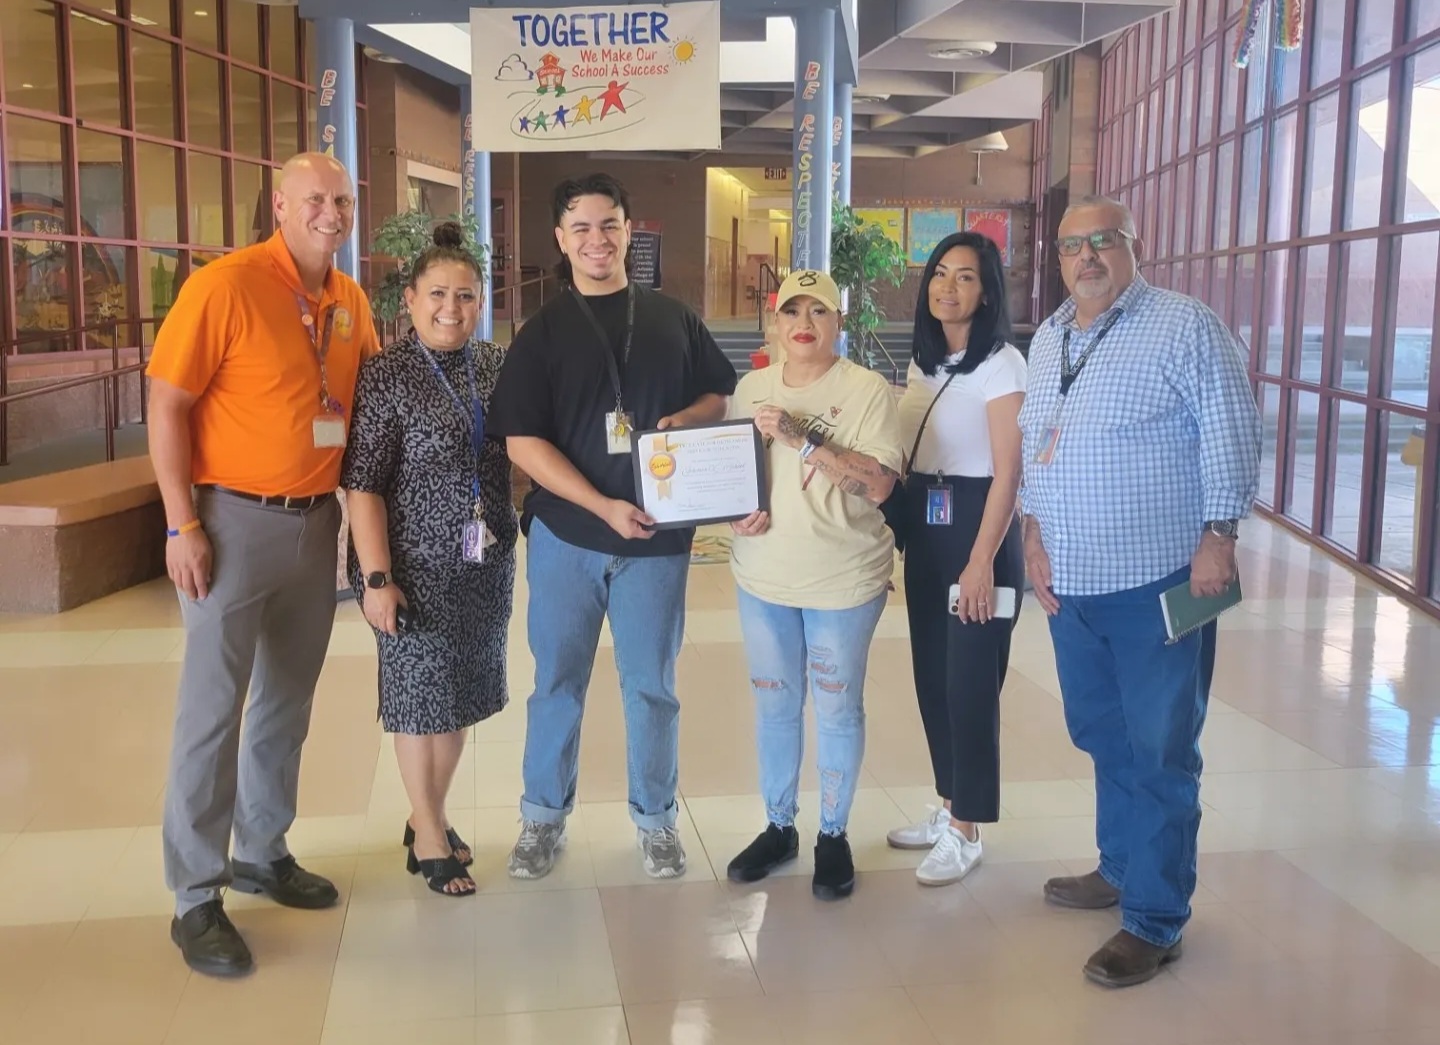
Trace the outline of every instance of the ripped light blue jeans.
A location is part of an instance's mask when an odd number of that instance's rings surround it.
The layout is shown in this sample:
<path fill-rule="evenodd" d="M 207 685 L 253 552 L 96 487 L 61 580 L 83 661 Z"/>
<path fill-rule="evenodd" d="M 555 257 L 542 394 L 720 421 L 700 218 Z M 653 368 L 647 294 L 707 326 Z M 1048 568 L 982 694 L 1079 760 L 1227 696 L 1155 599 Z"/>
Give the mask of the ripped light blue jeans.
<path fill-rule="evenodd" d="M 794 824 L 804 743 L 803 711 L 808 687 L 815 706 L 821 791 L 820 831 L 835 836 L 845 831 L 858 782 L 865 746 L 864 684 L 871 640 L 888 597 L 885 592 L 857 608 L 842 610 L 801 609 L 773 604 L 737 589 L 740 620 L 752 689 L 756 700 L 760 786 L 770 822 L 782 827 Z"/>

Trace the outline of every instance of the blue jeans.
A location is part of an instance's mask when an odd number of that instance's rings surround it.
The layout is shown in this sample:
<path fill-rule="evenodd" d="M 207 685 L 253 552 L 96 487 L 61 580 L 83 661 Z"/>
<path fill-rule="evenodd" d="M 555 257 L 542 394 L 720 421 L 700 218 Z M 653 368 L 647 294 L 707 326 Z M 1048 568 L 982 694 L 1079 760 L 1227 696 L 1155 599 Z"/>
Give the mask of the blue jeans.
<path fill-rule="evenodd" d="M 1197 839 L 1200 822 L 1199 781 L 1202 767 L 1199 740 L 1206 715 L 1216 647 L 1215 622 L 1169 646 L 1158 594 L 1190 577 L 1187 567 L 1168 578 L 1139 588 L 1097 596 L 1061 596 L 1059 613 L 1049 619 L 1067 725 L 1074 744 L 1093 758 L 1097 799 L 1097 842 L 1100 874 L 1121 892 L 1122 928 L 1158 947 L 1177 942 L 1190 916 L 1190 901 L 1196 885 Z"/>
<path fill-rule="evenodd" d="M 528 541 L 527 578 L 529 588 L 528 637 L 535 664 L 535 690 L 529 698 L 521 812 L 525 820 L 560 824 L 574 808 L 581 723 L 602 623 L 608 612 L 626 723 L 629 805 L 633 821 L 645 831 L 674 825 L 677 816 L 678 732 L 679 703 L 675 694 L 675 663 L 682 644 L 689 556 L 617 557 L 576 547 L 560 540 L 538 520 L 532 520 Z"/>
<path fill-rule="evenodd" d="M 865 744 L 864 685 L 871 639 L 886 602 L 886 592 L 856 608 L 844 610 L 801 609 L 772 604 L 737 589 L 739 613 L 752 689 L 756 699 L 760 785 L 770 822 L 782 827 L 794 824 L 804 739 L 803 714 L 807 685 L 815 703 L 821 795 L 821 833 L 839 835 L 845 831 L 858 782 Z"/>

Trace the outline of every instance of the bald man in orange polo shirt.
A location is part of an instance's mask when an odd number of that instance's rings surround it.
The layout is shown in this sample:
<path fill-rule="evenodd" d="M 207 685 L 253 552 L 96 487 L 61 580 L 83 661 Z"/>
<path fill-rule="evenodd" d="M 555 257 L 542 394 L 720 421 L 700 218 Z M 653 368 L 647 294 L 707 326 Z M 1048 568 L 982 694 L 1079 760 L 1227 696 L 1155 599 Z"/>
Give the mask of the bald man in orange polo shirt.
<path fill-rule="evenodd" d="M 333 625 L 340 509 L 335 497 L 359 364 L 379 349 L 366 297 L 358 283 L 333 268 L 332 257 L 353 229 L 355 196 L 351 177 L 333 157 L 304 153 L 286 163 L 273 198 L 278 230 L 270 240 L 235 252 L 191 274 L 159 331 L 150 363 L 150 450 L 167 515 L 167 568 L 180 594 L 186 638 L 162 830 L 166 879 L 177 898 L 171 936 L 193 970 L 213 975 L 242 975 L 253 966 L 250 950 L 223 910 L 220 891 L 227 886 L 300 908 L 327 908 L 339 899 L 333 883 L 298 866 L 284 839 L 295 817 L 301 749 Z M 250 696 L 242 742 L 240 714 Z"/>

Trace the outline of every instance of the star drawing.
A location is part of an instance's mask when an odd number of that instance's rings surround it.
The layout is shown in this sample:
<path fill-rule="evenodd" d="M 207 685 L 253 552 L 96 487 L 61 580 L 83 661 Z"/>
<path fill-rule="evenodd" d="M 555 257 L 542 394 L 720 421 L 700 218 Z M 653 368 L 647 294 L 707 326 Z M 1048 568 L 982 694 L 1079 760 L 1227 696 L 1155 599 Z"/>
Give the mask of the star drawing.
<path fill-rule="evenodd" d="M 528 117 L 522 116 L 519 121 L 520 131 L 523 133 L 528 133 L 530 125 L 530 121 Z"/>
<path fill-rule="evenodd" d="M 571 112 L 563 104 L 557 108 L 554 114 L 554 127 L 567 127 L 566 119 L 567 113 Z"/>
<path fill-rule="evenodd" d="M 534 123 L 537 129 L 549 130 L 546 121 L 548 116 L 543 112 L 534 117 Z"/>
<path fill-rule="evenodd" d="M 580 100 L 574 111 L 576 115 L 573 122 L 577 124 L 582 121 L 589 122 L 593 122 L 591 112 L 593 101 L 588 95 L 584 95 Z"/>

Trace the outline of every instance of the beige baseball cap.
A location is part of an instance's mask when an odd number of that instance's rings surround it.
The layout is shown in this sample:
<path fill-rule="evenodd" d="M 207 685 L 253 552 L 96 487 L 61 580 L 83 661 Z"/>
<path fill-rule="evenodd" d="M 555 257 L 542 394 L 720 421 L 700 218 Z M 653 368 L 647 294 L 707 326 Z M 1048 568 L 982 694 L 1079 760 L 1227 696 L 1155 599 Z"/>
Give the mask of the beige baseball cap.
<path fill-rule="evenodd" d="M 810 296 L 820 301 L 834 311 L 840 311 L 841 294 L 834 280 L 826 273 L 816 270 L 803 269 L 791 272 L 783 282 L 777 294 L 775 307 L 777 311 L 791 299 L 801 296 Z"/>

